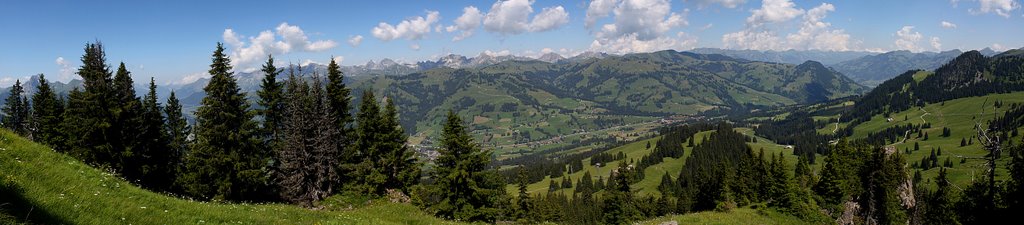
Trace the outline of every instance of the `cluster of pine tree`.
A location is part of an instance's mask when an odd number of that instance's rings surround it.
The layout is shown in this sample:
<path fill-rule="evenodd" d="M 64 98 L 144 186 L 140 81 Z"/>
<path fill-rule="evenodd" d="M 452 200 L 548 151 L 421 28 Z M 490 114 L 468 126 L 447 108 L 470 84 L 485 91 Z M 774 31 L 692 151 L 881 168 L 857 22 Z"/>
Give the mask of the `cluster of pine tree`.
<path fill-rule="evenodd" d="M 223 201 L 285 201 L 308 206 L 330 195 L 351 191 L 361 195 L 382 196 L 393 190 L 407 193 L 421 180 L 420 165 L 412 149 L 405 145 L 407 135 L 398 123 L 397 107 L 387 98 L 382 106 L 369 90 L 364 95 L 359 110 L 354 119 L 350 111 L 350 91 L 344 84 L 340 66 L 331 61 L 326 79 L 315 74 L 311 77 L 298 76 L 290 70 L 288 81 L 278 81 L 277 76 L 283 71 L 275 67 L 272 56 L 263 68 L 265 75 L 258 96 L 259 107 L 252 107 L 236 82 L 230 61 L 220 43 L 213 54 L 209 72 L 211 78 L 204 90 L 206 94 L 195 114 L 194 126 L 185 119 L 179 99 L 171 92 L 164 107 L 158 100 L 155 83 L 151 79 L 148 93 L 140 99 L 136 94 L 131 73 L 122 62 L 114 73 L 107 64 L 101 43 L 89 43 L 86 47 L 78 73 L 83 78 L 83 86 L 70 91 L 65 100 L 51 89 L 44 76 L 40 75 L 38 89 L 30 103 L 19 80 L 11 90 L 11 96 L 4 107 L 3 126 L 97 167 L 104 168 L 148 189 L 176 193 L 194 198 Z"/>

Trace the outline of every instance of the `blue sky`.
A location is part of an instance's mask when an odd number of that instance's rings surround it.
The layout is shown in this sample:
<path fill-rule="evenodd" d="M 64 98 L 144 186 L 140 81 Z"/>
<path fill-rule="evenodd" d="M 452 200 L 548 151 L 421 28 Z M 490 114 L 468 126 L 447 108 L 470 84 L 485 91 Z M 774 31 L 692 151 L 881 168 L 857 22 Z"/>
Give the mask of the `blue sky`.
<path fill-rule="evenodd" d="M 217 42 L 225 42 L 238 70 L 252 70 L 271 53 L 282 63 L 327 62 L 334 56 L 345 65 L 362 64 L 370 60 L 389 58 L 407 62 L 431 59 L 451 53 L 473 56 L 483 53 L 534 56 L 549 52 L 570 56 L 585 51 L 598 51 L 614 53 L 645 52 L 667 49 L 686 50 L 699 47 L 770 50 L 823 50 L 884 51 L 897 50 L 926 51 L 991 48 L 1001 50 L 1024 47 L 1024 11 L 1019 0 L 939 0 L 903 1 L 881 0 L 846 1 L 790 0 L 700 0 L 497 1 L 289 1 L 40 1 L 3 2 L 0 6 L 0 84 L 9 86 L 14 80 L 40 73 L 61 81 L 73 80 L 85 42 L 100 40 L 105 44 L 110 63 L 126 62 L 139 83 L 155 76 L 159 84 L 167 84 L 201 76 L 208 69 L 209 57 Z"/>

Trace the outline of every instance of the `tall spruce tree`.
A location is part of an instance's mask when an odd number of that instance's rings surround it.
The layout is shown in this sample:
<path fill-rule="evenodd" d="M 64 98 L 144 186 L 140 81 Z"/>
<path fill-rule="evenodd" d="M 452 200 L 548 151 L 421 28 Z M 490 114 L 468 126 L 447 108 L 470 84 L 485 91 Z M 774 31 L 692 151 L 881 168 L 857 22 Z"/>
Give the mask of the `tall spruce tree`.
<path fill-rule="evenodd" d="M 341 134 L 337 142 L 342 153 L 337 160 L 341 162 L 339 166 L 342 176 L 341 180 L 351 183 L 355 183 L 358 178 L 356 171 L 362 159 L 358 157 L 360 150 L 352 146 L 354 141 L 358 138 L 353 128 L 353 117 L 350 111 L 351 96 L 351 91 L 344 83 L 344 76 L 337 62 L 333 58 L 328 66 L 326 90 L 329 97 L 329 103 L 333 111 L 337 126 L 341 129 Z"/>
<path fill-rule="evenodd" d="M 935 180 L 937 187 L 935 191 L 925 195 L 926 197 L 925 202 L 928 204 L 924 206 L 923 224 L 938 224 L 947 225 L 960 224 L 956 219 L 956 213 L 954 209 L 954 202 L 951 196 L 951 192 L 949 180 L 947 178 L 947 173 L 945 168 L 940 168 L 939 173 Z"/>
<path fill-rule="evenodd" d="M 383 187 L 388 175 L 383 170 L 381 159 L 383 159 L 386 152 L 383 145 L 386 131 L 382 130 L 382 124 L 380 108 L 375 96 L 371 90 L 365 90 L 362 96 L 359 110 L 356 115 L 356 130 L 357 138 L 353 146 L 356 152 L 355 156 L 359 159 L 356 168 L 356 189 L 361 192 L 371 194 L 379 194 L 383 193 Z"/>
<path fill-rule="evenodd" d="M 176 175 L 175 164 L 177 156 L 169 147 L 168 135 L 164 131 L 165 118 L 163 115 L 163 108 L 158 101 L 156 90 L 155 78 L 151 78 L 147 94 L 143 97 L 141 118 L 142 126 L 141 132 L 139 135 L 140 149 L 140 157 L 135 157 L 143 162 L 141 173 L 143 183 L 151 188 L 160 189 L 168 189 L 173 183 L 173 179 L 166 179 Z"/>
<path fill-rule="evenodd" d="M 39 84 L 36 92 L 32 97 L 33 112 L 32 127 L 32 136 L 35 141 L 56 148 L 63 142 L 62 136 L 59 128 L 64 107 L 64 103 L 56 94 L 53 90 L 43 74 L 39 74 Z"/>
<path fill-rule="evenodd" d="M 437 201 L 430 204 L 429 209 L 439 216 L 451 219 L 475 221 L 493 221 L 497 215 L 497 204 L 504 195 L 504 186 L 494 174 L 486 169 L 490 159 L 490 152 L 481 150 L 469 134 L 461 118 L 452 111 L 449 111 L 443 127 L 439 145 L 439 155 L 435 161 L 436 166 L 432 177 L 436 181 L 431 191 Z"/>
<path fill-rule="evenodd" d="M 114 77 L 111 94 L 113 101 L 109 110 L 112 116 L 110 130 L 107 140 L 113 148 L 114 169 L 121 172 L 130 180 L 139 180 L 147 173 L 143 167 L 147 164 L 148 151 L 145 147 L 145 143 L 141 138 L 143 126 L 142 109 L 141 101 L 136 95 L 134 84 L 131 74 L 123 62 L 119 65 Z"/>
<path fill-rule="evenodd" d="M 30 106 L 28 102 L 24 100 L 24 90 L 19 80 L 17 80 L 15 84 L 11 87 L 10 92 L 2 111 L 3 111 L 4 115 L 2 122 L 4 127 L 9 129 L 20 135 L 25 136 L 29 136 L 29 112 Z"/>
<path fill-rule="evenodd" d="M 196 112 L 195 141 L 190 152 L 185 156 L 185 167 L 181 179 L 184 191 L 191 195 L 199 198 L 221 200 L 257 200 L 265 195 L 259 195 L 260 190 L 265 190 L 267 174 L 265 167 L 269 157 L 261 154 L 256 145 L 258 142 L 257 127 L 245 98 L 245 94 L 241 93 L 234 77 L 230 60 L 225 54 L 223 44 L 219 42 L 213 54 L 209 72 L 211 78 L 204 90 L 207 94 Z"/>
<path fill-rule="evenodd" d="M 166 119 L 164 126 L 164 130 L 168 142 L 169 160 L 170 168 L 174 169 L 176 174 L 180 172 L 182 168 L 183 158 L 190 148 L 190 143 L 189 136 L 191 133 L 191 129 L 187 121 L 182 113 L 182 107 L 173 90 L 169 95 L 163 111 Z"/>
<path fill-rule="evenodd" d="M 613 171 L 609 180 L 613 181 L 612 188 L 609 188 L 602 210 L 604 213 L 604 223 L 609 224 L 626 224 L 641 217 L 641 212 L 635 207 L 632 191 L 629 185 L 631 183 L 627 174 L 633 169 L 624 163 L 620 163 L 619 167 Z"/>
<path fill-rule="evenodd" d="M 86 44 L 84 54 L 81 58 L 82 64 L 76 73 L 83 78 L 83 90 L 76 89 L 69 93 L 68 105 L 62 125 L 66 142 L 66 151 L 87 163 L 103 167 L 112 167 L 117 156 L 121 149 L 115 149 L 111 142 L 119 140 L 120 133 L 112 129 L 113 124 L 111 111 L 113 98 L 111 91 L 113 81 L 109 66 L 106 63 L 105 52 L 100 42 Z"/>
<path fill-rule="evenodd" d="M 384 132 L 381 147 L 384 152 L 380 167 L 387 178 L 382 188 L 385 189 L 393 189 L 405 191 L 411 186 L 419 182 L 420 174 L 420 168 L 414 151 L 406 145 L 407 137 L 404 130 L 399 123 L 398 110 L 391 98 L 387 98 L 381 120 L 381 126 L 380 130 Z"/>
<path fill-rule="evenodd" d="M 514 218 L 523 221 L 529 221 L 530 214 L 533 209 L 534 208 L 529 195 L 527 187 L 528 187 L 529 183 L 525 167 L 521 166 L 518 170 L 517 179 L 517 183 L 518 195 L 516 201 L 516 208 Z"/>
<path fill-rule="evenodd" d="M 274 65 L 274 59 L 272 55 L 268 55 L 268 60 L 261 70 L 264 74 L 261 84 L 260 89 L 257 94 L 259 98 L 258 104 L 262 107 L 257 111 L 262 118 L 262 132 L 264 140 L 264 146 L 276 146 L 276 142 L 281 138 L 279 132 L 283 126 L 282 124 L 285 105 L 283 98 L 283 84 L 278 82 L 276 78 L 280 72 L 278 68 Z"/>
<path fill-rule="evenodd" d="M 337 125 L 343 129 L 343 136 L 348 139 L 346 143 L 354 138 L 353 131 L 351 125 L 353 121 L 352 115 L 349 113 L 351 98 L 351 91 L 344 83 L 344 75 L 336 61 L 332 57 L 332 59 L 328 66 L 328 73 L 326 89 L 330 99 L 330 104 L 337 116 Z"/>
<path fill-rule="evenodd" d="M 280 162 L 278 178 L 278 186 L 284 199 L 293 202 L 309 206 L 335 192 L 339 177 L 337 156 L 341 153 L 337 142 L 341 130 L 336 126 L 327 95 L 323 89 L 321 78 L 314 74 L 312 87 L 290 72 L 287 84 L 287 117 L 284 118 L 283 143 L 277 153 Z"/>

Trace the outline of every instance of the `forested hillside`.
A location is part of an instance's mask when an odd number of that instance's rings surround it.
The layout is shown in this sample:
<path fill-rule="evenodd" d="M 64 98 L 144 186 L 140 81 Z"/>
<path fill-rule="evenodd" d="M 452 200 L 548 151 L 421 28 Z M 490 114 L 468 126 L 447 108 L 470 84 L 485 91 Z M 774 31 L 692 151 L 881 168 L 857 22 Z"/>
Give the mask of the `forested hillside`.
<path fill-rule="evenodd" d="M 519 144 L 547 140 L 563 135 L 633 124 L 671 115 L 689 115 L 712 109 L 750 108 L 820 102 L 862 93 L 866 88 L 816 62 L 810 61 L 797 65 L 749 61 L 718 55 L 708 55 L 671 51 L 662 51 L 586 60 L 581 62 L 555 64 L 537 61 L 511 61 L 475 69 L 459 69 L 441 68 L 402 76 L 378 77 L 356 85 L 354 89 L 371 89 L 396 101 L 401 106 L 402 124 L 406 127 L 415 127 L 417 137 L 430 136 L 438 130 L 437 124 L 450 108 L 462 116 L 473 119 L 474 136 L 486 146 L 494 147 L 501 151 Z"/>

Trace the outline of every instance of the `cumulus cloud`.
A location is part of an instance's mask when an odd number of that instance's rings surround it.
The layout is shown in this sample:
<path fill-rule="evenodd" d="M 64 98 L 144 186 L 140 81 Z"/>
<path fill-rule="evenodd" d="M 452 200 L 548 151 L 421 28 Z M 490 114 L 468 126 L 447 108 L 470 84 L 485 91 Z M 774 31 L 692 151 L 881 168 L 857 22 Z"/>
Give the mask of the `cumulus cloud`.
<path fill-rule="evenodd" d="M 555 7 L 551 7 L 545 8 L 538 14 L 534 17 L 530 24 L 529 28 L 531 32 L 542 32 L 551 30 L 556 29 L 568 23 L 568 18 L 569 16 L 562 6 L 557 6 Z"/>
<path fill-rule="evenodd" d="M 62 57 L 57 57 L 55 61 L 55 62 L 59 69 L 59 73 L 58 79 L 61 81 L 67 81 L 71 80 L 74 73 L 72 67 L 69 62 L 68 62 Z"/>
<path fill-rule="evenodd" d="M 918 46 L 918 42 L 923 38 L 923 35 L 918 32 L 914 31 L 913 32 L 914 26 L 905 26 L 896 32 L 896 39 L 894 43 L 896 49 L 914 51 L 922 51 L 922 48 Z"/>
<path fill-rule="evenodd" d="M 940 38 L 936 37 L 932 37 L 930 40 L 930 45 L 937 51 L 941 51 L 941 42 Z"/>
<path fill-rule="evenodd" d="M 199 73 L 195 73 L 184 76 L 181 80 L 173 82 L 170 83 L 176 85 L 188 84 L 193 83 L 201 79 L 205 78 L 209 78 L 211 76 L 206 72 L 201 72 Z"/>
<path fill-rule="evenodd" d="M 622 54 L 638 52 L 649 52 L 670 49 L 682 50 L 691 49 L 695 47 L 698 41 L 696 37 L 687 34 L 683 32 L 678 32 L 675 37 L 665 36 L 647 40 L 642 40 L 638 38 L 636 34 L 630 34 L 612 39 L 608 39 L 601 41 L 595 40 L 591 43 L 590 50 L 615 54 Z"/>
<path fill-rule="evenodd" d="M 941 21 L 940 25 L 944 28 L 953 29 L 957 28 L 957 25 L 953 23 L 946 21 Z"/>
<path fill-rule="evenodd" d="M 449 26 L 444 29 L 448 32 L 462 31 L 460 34 L 453 38 L 453 41 L 459 41 L 469 37 L 473 35 L 474 31 L 480 26 L 483 15 L 479 9 L 473 6 L 468 6 L 463 9 L 463 14 L 459 17 L 454 20 L 454 25 Z"/>
<path fill-rule="evenodd" d="M 1010 48 L 1008 47 L 1006 47 L 998 43 L 993 43 L 995 44 L 992 44 L 991 48 L 996 51 L 1001 51 L 999 52 L 1010 50 Z"/>
<path fill-rule="evenodd" d="M 343 56 L 334 56 L 332 59 L 334 62 L 340 65 L 345 59 Z"/>
<path fill-rule="evenodd" d="M 348 39 L 348 43 L 353 47 L 358 47 L 361 43 L 363 39 L 363 36 L 361 35 L 354 35 L 356 36 L 352 36 Z"/>
<path fill-rule="evenodd" d="M 586 12 L 585 23 L 585 27 L 589 29 L 595 24 L 598 19 L 605 17 L 607 17 L 616 6 L 620 0 L 594 0 L 589 4 Z"/>
<path fill-rule="evenodd" d="M 831 25 L 830 23 L 822 21 L 829 12 L 835 11 L 835 7 L 827 3 L 823 3 L 819 6 L 811 9 L 803 16 L 803 20 L 801 27 L 797 33 L 787 35 L 788 46 L 794 49 L 811 49 L 835 51 L 846 51 L 851 50 L 851 36 L 841 29 L 830 29 Z"/>
<path fill-rule="evenodd" d="M 431 27 L 440 20 L 440 14 L 436 11 L 428 11 L 426 17 L 421 16 L 401 21 L 397 25 L 393 25 L 383 22 L 379 23 L 378 26 L 373 28 L 371 32 L 375 38 L 386 41 L 402 38 L 409 40 L 419 40 L 425 37 L 431 32 Z"/>
<path fill-rule="evenodd" d="M 977 0 L 979 3 L 979 8 L 974 8 L 968 9 L 968 12 L 975 14 L 979 14 L 994 13 L 1005 18 L 1009 18 L 1011 15 L 1010 13 L 1020 8 L 1022 6 L 1015 0 Z"/>
<path fill-rule="evenodd" d="M 618 53 L 641 52 L 669 49 L 679 49 L 690 48 L 696 43 L 696 39 L 685 35 L 685 39 L 679 35 L 674 37 L 668 32 L 675 28 L 688 25 L 685 15 L 689 10 L 684 10 L 682 14 L 671 11 L 670 0 L 618 0 L 609 2 L 598 1 L 592 2 L 588 9 L 588 21 L 598 19 L 609 16 L 613 16 L 612 23 L 604 24 L 594 33 L 595 39 L 591 45 L 591 50 Z"/>
<path fill-rule="evenodd" d="M 418 44 L 412 43 L 414 44 L 409 45 L 410 49 L 418 51 L 419 49 L 420 51 L 421 46 Z"/>
<path fill-rule="evenodd" d="M 224 42 L 230 46 L 231 50 L 230 54 L 236 66 L 244 66 L 257 61 L 263 60 L 268 54 L 286 54 L 294 51 L 303 52 L 315 52 L 324 51 L 336 47 L 337 43 L 332 40 L 324 40 L 310 41 L 308 37 L 300 27 L 291 25 L 287 23 L 281 23 L 274 31 L 266 30 L 253 37 L 246 37 L 237 33 L 232 29 L 225 29 L 222 35 Z"/>
<path fill-rule="evenodd" d="M 568 14 L 562 6 L 544 8 L 539 14 L 530 19 L 530 15 L 533 13 L 532 0 L 505 0 L 494 3 L 489 11 L 483 18 L 483 26 L 486 31 L 505 35 L 514 35 L 526 32 L 541 32 L 556 29 L 568 23 Z"/>
<path fill-rule="evenodd" d="M 735 8 L 738 6 L 746 3 L 746 0 L 696 0 L 697 4 L 699 8 L 704 8 L 710 5 L 712 5 L 716 4 L 726 8 Z"/>
<path fill-rule="evenodd" d="M 833 4 L 823 3 L 809 10 L 798 8 L 791 1 L 785 0 L 765 0 L 760 8 L 752 10 L 751 15 L 747 18 L 745 28 L 736 32 L 723 34 L 722 41 L 725 48 L 751 49 L 758 50 L 787 50 L 791 49 L 806 50 L 848 51 L 856 49 L 857 42 L 852 39 L 843 29 L 833 29 L 830 23 L 824 21 L 828 14 L 837 10 Z M 802 15 L 797 32 L 786 34 L 784 39 L 779 33 L 781 26 Z"/>
<path fill-rule="evenodd" d="M 746 21 L 750 26 L 759 26 L 766 23 L 775 23 L 788 21 L 803 14 L 805 10 L 801 9 L 795 8 L 795 4 L 789 0 L 764 0 L 762 3 L 762 7 L 758 9 L 752 10 L 752 15 L 747 18 Z"/>

